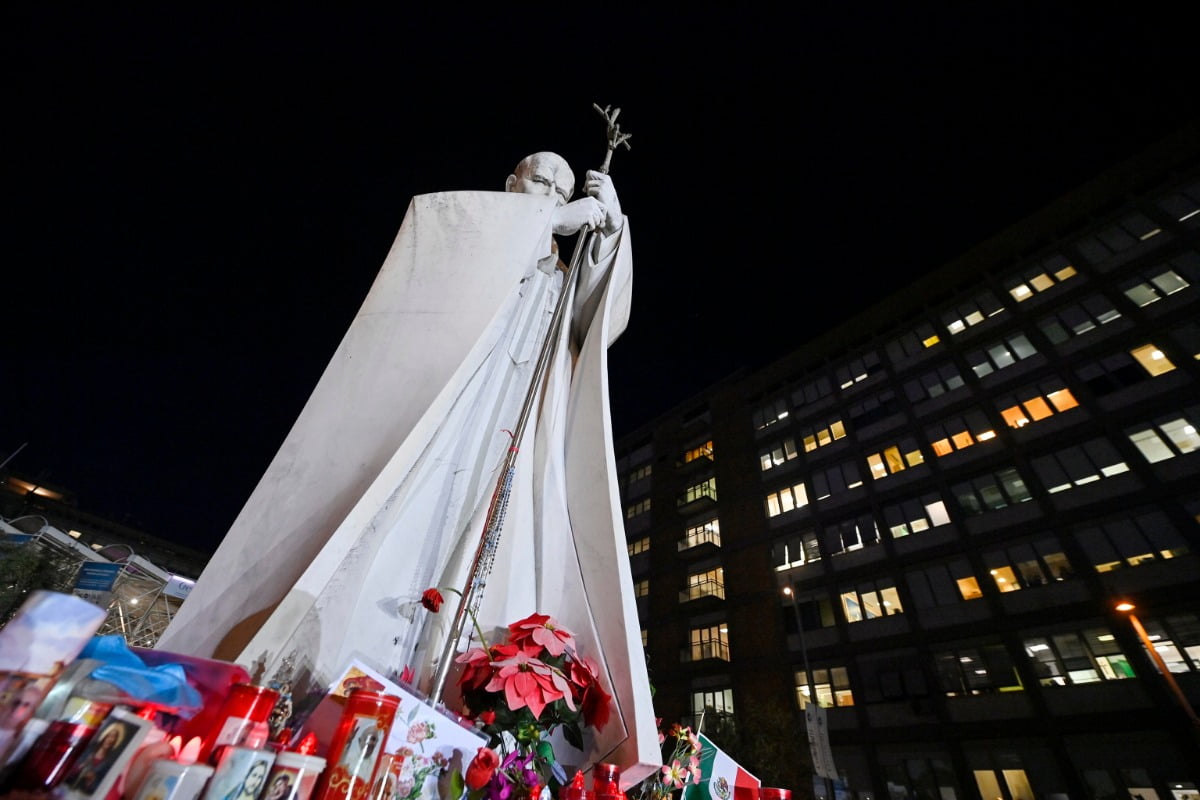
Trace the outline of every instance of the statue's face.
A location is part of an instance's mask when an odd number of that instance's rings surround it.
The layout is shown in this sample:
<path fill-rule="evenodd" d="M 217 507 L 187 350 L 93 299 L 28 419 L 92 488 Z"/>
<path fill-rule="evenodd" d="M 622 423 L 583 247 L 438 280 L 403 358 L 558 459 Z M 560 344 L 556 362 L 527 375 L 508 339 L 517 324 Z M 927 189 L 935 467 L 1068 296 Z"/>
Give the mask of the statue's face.
<path fill-rule="evenodd" d="M 574 175 L 564 159 L 552 154 L 539 154 L 531 159 L 508 179 L 506 188 L 510 191 L 556 197 L 559 206 L 567 203 L 574 188 Z"/>

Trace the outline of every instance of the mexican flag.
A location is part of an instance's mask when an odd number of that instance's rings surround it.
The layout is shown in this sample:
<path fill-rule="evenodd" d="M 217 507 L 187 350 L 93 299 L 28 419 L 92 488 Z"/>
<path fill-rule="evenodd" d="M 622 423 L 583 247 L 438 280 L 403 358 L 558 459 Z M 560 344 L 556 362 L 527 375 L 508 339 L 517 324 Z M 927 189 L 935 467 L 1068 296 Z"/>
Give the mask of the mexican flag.
<path fill-rule="evenodd" d="M 698 737 L 701 743 L 700 762 L 701 780 L 699 784 L 690 783 L 684 788 L 681 800 L 756 800 L 761 781 L 749 773 L 701 733 Z"/>

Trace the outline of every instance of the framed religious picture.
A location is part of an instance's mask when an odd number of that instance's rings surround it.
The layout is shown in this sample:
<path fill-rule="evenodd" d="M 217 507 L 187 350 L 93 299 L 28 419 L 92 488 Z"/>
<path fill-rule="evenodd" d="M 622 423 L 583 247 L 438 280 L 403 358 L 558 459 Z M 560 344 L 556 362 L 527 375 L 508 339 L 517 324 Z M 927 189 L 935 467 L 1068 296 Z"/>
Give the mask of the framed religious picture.
<path fill-rule="evenodd" d="M 62 784 L 63 796 L 70 800 L 100 800 L 105 797 L 127 767 L 151 729 L 152 722 L 139 717 L 131 711 L 118 707 L 109 712 L 66 776 Z"/>
<path fill-rule="evenodd" d="M 203 795 L 203 800 L 256 800 L 264 791 L 268 784 L 268 778 L 276 755 L 274 751 L 237 746 L 226 746 L 220 749 L 215 771 Z"/>

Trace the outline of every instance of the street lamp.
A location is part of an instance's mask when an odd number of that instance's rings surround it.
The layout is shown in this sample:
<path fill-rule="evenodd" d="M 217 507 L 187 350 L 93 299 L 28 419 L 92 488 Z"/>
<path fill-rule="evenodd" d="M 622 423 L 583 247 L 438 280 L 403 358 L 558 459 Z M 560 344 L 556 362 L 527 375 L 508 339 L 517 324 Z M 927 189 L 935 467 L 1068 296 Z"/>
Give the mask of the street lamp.
<path fill-rule="evenodd" d="M 1137 607 L 1132 603 L 1126 600 L 1115 604 L 1115 610 L 1126 614 L 1131 624 L 1142 643 L 1151 656 L 1164 680 L 1168 685 L 1182 708 L 1194 725 L 1200 727 L 1200 721 L 1190 703 L 1154 645 L 1138 617 L 1132 612 Z"/>
<path fill-rule="evenodd" d="M 815 685 L 814 678 L 809 663 L 802 620 L 793 590 L 790 585 L 783 589 L 784 595 L 788 597 L 795 616 L 799 637 L 800 647 L 806 675 L 809 702 L 816 702 Z"/>
<path fill-rule="evenodd" d="M 783 588 L 783 594 L 788 597 L 796 620 L 803 663 L 805 670 L 809 704 L 815 704 L 811 714 L 806 707 L 805 712 L 806 728 L 811 728 L 820 711 L 817 701 L 814 675 L 809 664 L 808 654 L 805 640 L 803 623 L 792 587 L 789 585 Z M 810 745 L 810 752 L 814 761 L 814 767 L 817 760 L 817 744 L 814 739 L 814 733 L 811 729 L 807 731 Z M 830 791 L 829 782 L 822 769 L 820 776 L 826 800 L 832 800 L 833 795 Z"/>

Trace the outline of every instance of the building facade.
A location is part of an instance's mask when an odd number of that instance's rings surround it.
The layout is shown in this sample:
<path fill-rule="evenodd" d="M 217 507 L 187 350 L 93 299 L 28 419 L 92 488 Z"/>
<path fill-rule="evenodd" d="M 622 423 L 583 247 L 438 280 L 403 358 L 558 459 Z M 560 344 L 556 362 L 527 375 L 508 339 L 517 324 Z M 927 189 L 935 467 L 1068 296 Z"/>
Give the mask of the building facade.
<path fill-rule="evenodd" d="M 868 800 L 1032 800 L 1036 798 L 1182 800 L 1195 797 L 1200 773 L 1200 538 L 1200 134 L 1192 127 L 1116 168 L 766 368 L 732 376 L 617 441 L 629 550 L 657 710 L 664 718 L 697 721 L 700 714 L 728 713 L 742 729 L 784 709 L 795 722 L 795 759 L 810 760 L 801 711 L 813 698 L 823 713 L 836 774 L 850 793 Z"/>

